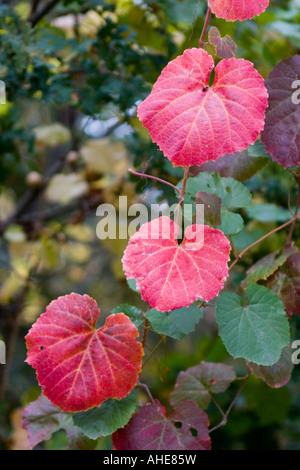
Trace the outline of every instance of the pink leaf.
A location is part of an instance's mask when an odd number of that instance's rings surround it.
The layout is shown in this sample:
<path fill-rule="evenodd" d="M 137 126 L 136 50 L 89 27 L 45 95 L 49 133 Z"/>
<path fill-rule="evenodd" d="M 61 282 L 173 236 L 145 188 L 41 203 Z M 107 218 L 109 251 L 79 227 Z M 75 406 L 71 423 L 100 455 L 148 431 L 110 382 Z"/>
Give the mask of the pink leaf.
<path fill-rule="evenodd" d="M 213 85 L 209 87 L 209 79 L 214 66 L 213 58 L 204 50 L 193 48 L 185 51 L 183 55 L 170 62 L 163 71 L 155 84 L 151 93 L 138 108 L 138 116 L 144 126 L 148 128 L 153 140 L 175 166 L 201 165 L 210 160 L 215 160 L 227 153 L 231 154 L 244 149 L 255 142 L 260 132 L 264 128 L 265 110 L 268 105 L 268 94 L 262 77 L 254 68 L 252 63 L 243 59 L 235 59 L 223 60 L 215 67 L 215 79 Z"/>
<path fill-rule="evenodd" d="M 208 431 L 209 422 L 206 413 L 198 408 L 195 403 L 191 401 L 187 401 L 180 403 L 174 412 L 167 419 L 164 409 L 156 399 L 153 403 L 142 406 L 138 413 L 133 416 L 128 424 L 123 428 L 114 433 L 112 437 L 113 445 L 116 450 L 210 450 L 210 439 Z"/>
<path fill-rule="evenodd" d="M 187 306 L 200 298 L 207 301 L 218 295 L 228 274 L 228 263 L 230 251 L 230 243 L 221 231 L 213 229 L 208 226 L 194 225 L 187 227 L 183 242 L 179 245 L 177 239 L 179 228 L 169 217 L 165 216 L 154 220 L 142 226 L 140 230 L 131 238 L 122 259 L 124 271 L 128 279 L 134 278 L 141 293 L 142 298 L 154 308 L 162 312 L 176 309 Z M 196 240 L 201 238 L 203 233 L 203 244 Z"/>
<path fill-rule="evenodd" d="M 265 11 L 269 4 L 269 0 L 208 0 L 208 4 L 212 11 L 218 18 L 222 18 L 228 21 L 245 20 L 250 19 L 256 15 L 259 15 Z"/>
<path fill-rule="evenodd" d="M 33 326 L 26 337 L 26 341 L 28 350 L 27 361 L 36 370 L 39 383 L 42 388 L 44 395 L 50 399 L 51 403 L 64 411 L 82 411 L 99 405 L 108 398 L 124 398 L 136 384 L 141 367 L 142 357 L 142 346 L 136 339 L 138 331 L 132 322 L 122 313 L 109 316 L 102 328 L 96 330 L 96 325 L 100 312 L 95 301 L 87 295 L 82 296 L 74 293 L 59 298 L 51 303 Z"/>

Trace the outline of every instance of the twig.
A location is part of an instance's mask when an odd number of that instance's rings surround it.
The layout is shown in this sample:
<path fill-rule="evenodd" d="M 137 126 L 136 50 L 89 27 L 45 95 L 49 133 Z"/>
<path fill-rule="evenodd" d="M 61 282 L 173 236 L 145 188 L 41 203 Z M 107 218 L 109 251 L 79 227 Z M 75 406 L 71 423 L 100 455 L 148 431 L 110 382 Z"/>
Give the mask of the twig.
<path fill-rule="evenodd" d="M 286 243 L 285 247 L 286 246 L 287 248 L 290 244 L 291 245 L 293 233 L 296 225 L 296 219 L 295 219 L 292 224 L 290 228 Z M 295 213 L 295 217 L 297 217 L 300 205 L 300 183 L 298 182 L 297 181 L 298 185 L 297 200 L 296 204 Z"/>
<path fill-rule="evenodd" d="M 176 186 L 169 182 L 157 177 L 141 173 L 139 173 L 131 169 L 127 170 L 133 175 L 145 178 L 154 180 L 165 184 L 171 187 L 179 194 L 180 194 L 180 191 Z"/>
<path fill-rule="evenodd" d="M 7 352 L 7 356 L 6 365 L 0 369 L 0 401 L 4 399 L 8 383 L 13 360 L 15 352 L 16 346 L 19 330 L 19 322 L 20 316 L 22 312 L 26 295 L 29 289 L 31 276 L 31 272 L 30 272 L 22 289 L 18 298 L 15 309 L 12 315 L 8 317 L 7 322 L 7 332 L 5 336 L 5 340 Z"/>
<path fill-rule="evenodd" d="M 142 345 L 144 349 L 146 344 L 149 328 L 150 324 L 147 318 L 145 318 L 143 327 L 142 344 Z"/>
<path fill-rule="evenodd" d="M 199 43 L 199 47 L 202 48 L 203 48 L 207 31 L 211 17 L 211 15 L 212 13 L 210 8 L 207 9 L 209 10 L 207 10 L 204 24 L 200 39 Z"/>
<path fill-rule="evenodd" d="M 32 27 L 35 27 L 40 20 L 45 16 L 58 4 L 60 0 L 52 0 L 50 1 L 46 5 L 45 4 L 43 8 L 38 11 L 32 16 L 30 16 L 29 20 L 31 23 Z"/>
<path fill-rule="evenodd" d="M 143 383 L 139 383 L 141 382 L 137 383 L 136 387 L 140 387 L 144 389 L 146 392 L 151 402 L 154 403 L 154 399 L 147 385 Z"/>
<path fill-rule="evenodd" d="M 229 268 L 229 272 L 233 268 L 246 253 L 255 246 L 270 236 L 279 231 L 290 225 L 297 221 L 300 217 L 300 215 L 297 215 L 282 225 L 271 231 L 249 246 L 239 254 L 237 258 L 233 261 Z"/>
<path fill-rule="evenodd" d="M 228 418 L 229 415 L 236 402 L 245 386 L 250 376 L 250 371 L 241 385 L 236 394 L 233 400 L 225 413 L 223 411 L 219 405 L 217 406 L 219 410 L 223 416 L 222 421 L 217 425 L 211 429 L 209 431 L 210 434 L 219 428 L 227 424 Z M 216 404 L 216 402 L 214 399 L 214 403 Z"/>
<path fill-rule="evenodd" d="M 182 186 L 180 193 L 178 208 L 177 218 L 176 222 L 178 226 L 179 225 L 181 218 L 183 204 L 184 202 L 186 187 L 189 174 L 190 167 L 188 166 L 189 167 L 185 167 L 184 175 L 183 179 Z"/>

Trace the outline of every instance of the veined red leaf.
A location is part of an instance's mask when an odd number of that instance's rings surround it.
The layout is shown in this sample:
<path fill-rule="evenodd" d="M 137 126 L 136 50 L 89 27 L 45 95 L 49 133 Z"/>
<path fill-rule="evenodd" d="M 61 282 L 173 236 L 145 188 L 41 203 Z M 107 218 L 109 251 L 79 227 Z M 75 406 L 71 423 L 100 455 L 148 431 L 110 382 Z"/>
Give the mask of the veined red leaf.
<path fill-rule="evenodd" d="M 199 298 L 207 301 L 217 296 L 228 274 L 228 265 L 230 250 L 230 243 L 222 232 L 205 225 L 194 225 L 187 227 L 183 241 L 179 246 L 177 238 L 179 227 L 168 217 L 164 216 L 154 220 L 142 226 L 140 230 L 131 238 L 122 259 L 124 271 L 128 279 L 135 279 L 143 300 L 149 303 L 151 307 L 163 312 L 169 311 L 188 306 Z"/>
<path fill-rule="evenodd" d="M 112 439 L 113 445 L 116 450 L 210 450 L 210 439 L 208 429 L 209 422 L 206 413 L 198 408 L 196 404 L 189 400 L 180 403 L 172 414 L 167 419 L 165 411 L 157 399 L 152 403 L 142 406 L 138 413 L 133 416 L 128 424 L 124 428 L 117 431 L 113 434 Z"/>
<path fill-rule="evenodd" d="M 249 145 L 254 143 L 264 126 L 265 110 L 268 105 L 268 94 L 262 77 L 256 70 L 251 62 L 241 59 L 222 60 L 215 68 L 215 79 L 213 85 L 209 87 L 209 79 L 214 66 L 214 59 L 203 49 L 192 48 L 185 51 L 183 55 L 170 62 L 162 72 L 154 86 L 151 93 L 138 108 L 138 116 L 143 124 L 149 131 L 153 140 L 175 166 L 201 165 L 210 160 L 214 160 L 226 154 L 231 154 L 246 149 Z"/>
<path fill-rule="evenodd" d="M 44 395 L 50 399 L 51 403 L 64 411 L 82 411 L 99 405 L 108 398 L 120 399 L 126 396 L 137 382 L 141 366 L 143 352 L 141 344 L 137 341 L 138 331 L 130 319 L 121 313 L 111 315 L 107 318 L 103 327 L 97 330 L 96 325 L 100 312 L 95 301 L 87 295 L 82 296 L 74 293 L 59 298 L 51 303 L 33 326 L 26 337 L 26 341 L 28 350 L 27 361 L 36 370 L 39 383 L 42 388 Z"/>
<path fill-rule="evenodd" d="M 208 0 L 208 4 L 212 11 L 218 18 L 222 18 L 228 21 L 245 20 L 250 19 L 256 15 L 259 15 L 265 11 L 269 4 L 269 0 Z"/>
<path fill-rule="evenodd" d="M 278 64 L 274 68 L 265 82 L 269 93 L 269 108 L 266 114 L 265 128 L 261 138 L 267 150 L 271 155 L 273 160 L 285 167 L 300 166 L 300 129 L 299 125 L 300 117 L 299 91 L 300 71 L 300 54 L 283 60 Z"/>

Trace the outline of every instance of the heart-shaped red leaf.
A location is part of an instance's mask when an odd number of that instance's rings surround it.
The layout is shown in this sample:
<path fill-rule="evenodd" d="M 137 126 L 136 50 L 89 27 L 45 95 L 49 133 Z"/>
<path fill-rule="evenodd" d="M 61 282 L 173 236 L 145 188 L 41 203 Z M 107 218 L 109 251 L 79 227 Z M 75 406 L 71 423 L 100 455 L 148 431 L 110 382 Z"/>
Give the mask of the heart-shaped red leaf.
<path fill-rule="evenodd" d="M 142 406 L 138 413 L 133 416 L 128 424 L 123 428 L 114 433 L 112 437 L 113 445 L 116 450 L 210 450 L 211 444 L 208 429 L 209 422 L 206 413 L 198 408 L 196 404 L 190 400 L 180 403 L 174 412 L 167 419 L 164 409 L 156 399 L 153 403 Z"/>
<path fill-rule="evenodd" d="M 263 79 L 250 62 L 243 59 L 235 59 L 223 60 L 215 67 L 215 79 L 213 85 L 209 87 L 209 79 L 214 66 L 214 59 L 203 49 L 192 48 L 185 51 L 183 55 L 170 62 L 162 72 L 154 86 L 150 95 L 140 105 L 138 109 L 138 116 L 145 127 L 149 129 L 152 138 L 175 166 L 201 165 L 210 160 L 215 160 L 227 153 L 231 154 L 244 149 L 255 142 L 260 132 L 264 128 L 265 110 L 268 105 L 268 95 Z"/>
<path fill-rule="evenodd" d="M 54 405 L 65 411 L 82 411 L 99 405 L 108 398 L 115 398 L 120 399 L 126 396 L 137 382 L 141 366 L 143 352 L 141 344 L 137 341 L 138 331 L 130 319 L 122 313 L 109 316 L 102 328 L 96 330 L 96 325 L 100 312 L 95 301 L 87 295 L 82 296 L 74 293 L 59 298 L 51 303 L 33 326 L 26 337 L 26 341 L 28 350 L 27 361 L 36 370 L 39 383 L 44 393 Z"/>
<path fill-rule="evenodd" d="M 217 296 L 228 274 L 228 263 L 230 251 L 230 243 L 222 232 L 205 225 L 194 225 L 187 227 L 183 241 L 179 246 L 177 238 L 179 227 L 168 217 L 164 216 L 154 220 L 142 226 L 140 230 L 131 238 L 122 259 L 124 271 L 128 279 L 135 279 L 143 300 L 149 303 L 151 307 L 163 312 L 172 310 L 187 306 L 200 298 L 207 301 Z"/>
<path fill-rule="evenodd" d="M 250 19 L 256 15 L 259 15 L 265 11 L 269 4 L 269 0 L 208 0 L 208 4 L 212 11 L 218 18 L 222 18 L 228 21 L 245 20 Z"/>

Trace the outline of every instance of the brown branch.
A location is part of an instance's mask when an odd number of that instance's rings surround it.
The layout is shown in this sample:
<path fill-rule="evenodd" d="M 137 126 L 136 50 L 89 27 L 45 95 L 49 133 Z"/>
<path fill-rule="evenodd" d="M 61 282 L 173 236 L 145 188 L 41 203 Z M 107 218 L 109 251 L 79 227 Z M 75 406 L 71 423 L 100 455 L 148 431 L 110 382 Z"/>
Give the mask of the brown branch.
<path fill-rule="evenodd" d="M 176 220 L 178 226 L 181 218 L 183 204 L 184 202 L 186 187 L 189 174 L 190 167 L 188 166 L 189 167 L 185 167 L 184 175 L 183 179 L 182 186 L 180 193 L 177 217 Z"/>
<path fill-rule="evenodd" d="M 16 304 L 13 314 L 7 317 L 7 329 L 5 337 L 6 350 L 7 354 L 6 365 L 0 368 L 0 401 L 4 399 L 5 397 L 11 369 L 14 357 L 19 330 L 19 322 L 21 314 L 23 309 L 25 298 L 30 286 L 31 273 L 29 273 L 26 281 L 21 291 Z"/>
<path fill-rule="evenodd" d="M 233 268 L 248 251 L 267 238 L 277 232 L 292 224 L 297 221 L 300 217 L 300 215 L 297 215 L 290 220 L 273 230 L 268 233 L 252 244 L 242 251 L 238 256 L 232 263 L 229 268 L 229 272 Z"/>
<path fill-rule="evenodd" d="M 199 44 L 199 48 L 203 48 L 207 31 L 211 17 L 211 15 L 212 13 L 210 8 L 208 7 L 203 28 L 200 39 Z"/>
<path fill-rule="evenodd" d="M 58 4 L 60 0 L 51 0 L 39 10 L 32 15 L 30 16 L 29 20 L 33 28 L 34 27 L 35 27 L 39 21 L 41 21 L 54 7 Z"/>
<path fill-rule="evenodd" d="M 139 176 L 145 178 L 154 180 L 165 184 L 173 188 L 179 195 L 180 193 L 180 191 L 176 186 L 169 182 L 157 177 L 141 173 L 139 173 L 131 169 L 127 170 L 132 174 L 136 176 Z"/>
<path fill-rule="evenodd" d="M 247 382 L 250 376 L 250 372 L 249 372 L 244 381 L 239 388 L 234 398 L 228 408 L 226 412 L 224 413 L 222 409 L 216 401 L 214 398 L 213 400 L 216 405 L 222 416 L 222 421 L 217 425 L 211 429 L 209 431 L 210 434 L 219 428 L 227 424 L 228 418 L 228 417 L 234 406 L 239 397 Z"/>

